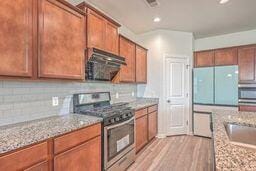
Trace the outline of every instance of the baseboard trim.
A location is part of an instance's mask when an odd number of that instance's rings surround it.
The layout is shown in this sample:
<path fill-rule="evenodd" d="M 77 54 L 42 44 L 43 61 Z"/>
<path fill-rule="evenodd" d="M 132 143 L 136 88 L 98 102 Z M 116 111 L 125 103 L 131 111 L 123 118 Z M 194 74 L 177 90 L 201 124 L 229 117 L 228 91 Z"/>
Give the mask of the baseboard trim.
<path fill-rule="evenodd" d="M 166 134 L 159 134 L 155 137 L 162 139 L 160 138 L 166 138 L 167 137 Z"/>

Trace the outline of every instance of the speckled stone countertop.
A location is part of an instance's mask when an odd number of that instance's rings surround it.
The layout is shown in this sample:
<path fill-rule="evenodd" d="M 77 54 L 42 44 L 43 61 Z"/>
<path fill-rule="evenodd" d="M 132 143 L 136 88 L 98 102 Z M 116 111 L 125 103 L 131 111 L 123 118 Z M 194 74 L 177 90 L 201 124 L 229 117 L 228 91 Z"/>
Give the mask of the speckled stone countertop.
<path fill-rule="evenodd" d="M 248 148 L 232 144 L 229 140 L 229 138 L 224 127 L 224 123 L 233 123 L 248 126 L 256 127 L 256 113 L 243 112 L 219 110 L 215 110 L 213 113 L 213 127 L 214 145 L 215 155 L 216 169 L 219 171 L 256 171 L 256 149 Z"/>
<path fill-rule="evenodd" d="M 71 114 L 63 116 L 55 116 L 47 118 L 31 121 L 15 124 L 0 127 L 0 154 L 1 154 L 29 145 L 63 134 L 71 131 L 91 125 L 102 121 L 102 119 L 97 117 L 75 114 Z"/>
<path fill-rule="evenodd" d="M 137 110 L 150 106 L 155 105 L 159 103 L 159 99 L 157 98 L 138 98 L 134 101 L 129 102 L 129 106 L 136 110 Z"/>

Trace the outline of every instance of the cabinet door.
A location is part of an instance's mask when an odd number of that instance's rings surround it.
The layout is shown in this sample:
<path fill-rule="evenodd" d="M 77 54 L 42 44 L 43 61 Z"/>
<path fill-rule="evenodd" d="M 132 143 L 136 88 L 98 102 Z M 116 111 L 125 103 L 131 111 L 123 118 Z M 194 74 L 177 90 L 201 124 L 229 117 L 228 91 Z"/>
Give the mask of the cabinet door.
<path fill-rule="evenodd" d="M 222 65 L 237 65 L 238 63 L 238 49 L 236 48 L 226 48 L 228 49 L 224 49 L 216 50 L 215 53 L 215 65 L 219 66 Z"/>
<path fill-rule="evenodd" d="M 0 65 L 0 76 L 13 76 L 32 77 L 32 65 L 33 31 L 33 0 L 20 0 L 10 1 L 0 1 L 0 25 L 1 23 L 0 32 L 0 52 L 1 56 Z"/>
<path fill-rule="evenodd" d="M 238 51 L 238 56 L 239 74 L 239 82 L 254 82 L 255 80 L 255 47 L 243 47 L 245 48 L 240 48 Z"/>
<path fill-rule="evenodd" d="M 85 47 L 84 32 L 84 16 L 59 2 L 54 0 L 40 0 L 39 25 L 39 77 L 48 78 L 55 78 L 78 79 L 84 79 L 84 51 Z"/>
<path fill-rule="evenodd" d="M 204 51 L 200 52 L 196 52 L 195 54 L 194 63 L 195 67 L 205 67 L 214 66 L 214 51 Z"/>
<path fill-rule="evenodd" d="M 111 23 L 107 21 L 106 22 L 106 27 L 105 44 L 105 50 L 111 53 L 118 55 L 119 51 L 118 53 L 118 45 L 119 47 L 118 40 L 119 37 L 118 32 L 118 27 Z"/>
<path fill-rule="evenodd" d="M 149 140 L 153 139 L 156 135 L 157 133 L 157 112 L 152 112 L 154 113 L 149 113 L 148 116 L 148 136 Z"/>
<path fill-rule="evenodd" d="M 148 115 L 146 115 L 140 118 L 136 119 L 136 152 L 137 152 L 141 149 L 147 144 L 148 140 Z"/>
<path fill-rule="evenodd" d="M 106 30 L 105 19 L 101 16 L 97 14 L 97 13 L 90 9 L 88 9 L 87 22 L 87 43 L 89 48 L 90 48 L 94 47 L 99 49 L 104 50 L 105 42 L 105 34 Z"/>
<path fill-rule="evenodd" d="M 146 83 L 147 81 L 147 50 L 141 47 L 136 45 L 136 82 L 139 83 Z"/>
<path fill-rule="evenodd" d="M 120 37 L 120 42 L 119 46 L 120 55 L 124 57 L 126 57 L 125 58 L 127 65 L 128 66 L 123 66 L 121 67 L 120 76 L 120 81 L 123 82 L 135 82 L 135 44 L 127 39 L 121 36 Z"/>
<path fill-rule="evenodd" d="M 208 137 L 211 137 L 210 122 L 210 114 L 206 113 L 194 113 L 194 134 L 196 135 Z"/>
<path fill-rule="evenodd" d="M 58 155 L 54 158 L 54 170 L 57 171 L 87 171 L 85 170 L 92 171 L 100 171 L 101 169 L 101 137 L 99 136 L 85 143 L 70 150 L 65 152 Z"/>

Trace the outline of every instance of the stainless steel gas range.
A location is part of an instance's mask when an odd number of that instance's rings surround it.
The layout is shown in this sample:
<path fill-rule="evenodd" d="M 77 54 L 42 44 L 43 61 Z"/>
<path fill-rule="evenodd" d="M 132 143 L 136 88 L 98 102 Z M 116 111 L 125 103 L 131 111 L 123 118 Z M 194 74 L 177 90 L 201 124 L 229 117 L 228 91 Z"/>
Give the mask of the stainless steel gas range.
<path fill-rule="evenodd" d="M 100 93 L 88 93 L 76 94 L 73 96 L 74 108 L 75 113 L 90 115 L 99 117 L 103 118 L 103 122 L 102 151 L 102 169 L 110 171 L 122 171 L 126 169 L 135 161 L 135 129 L 134 110 L 127 106 L 127 103 L 121 103 L 110 105 L 110 92 L 102 92 Z"/>

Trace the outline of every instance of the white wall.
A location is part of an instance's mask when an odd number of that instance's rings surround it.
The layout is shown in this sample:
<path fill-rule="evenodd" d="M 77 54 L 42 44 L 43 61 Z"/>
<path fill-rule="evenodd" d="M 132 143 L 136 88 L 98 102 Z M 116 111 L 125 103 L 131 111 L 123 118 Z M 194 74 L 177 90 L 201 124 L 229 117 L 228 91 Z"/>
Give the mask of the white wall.
<path fill-rule="evenodd" d="M 165 134 L 167 130 L 167 124 L 165 117 L 163 108 L 165 100 L 164 101 L 163 90 L 164 79 L 163 76 L 164 54 L 168 54 L 177 57 L 188 57 L 192 64 L 193 48 L 193 37 L 192 33 L 181 32 L 165 30 L 157 30 L 143 34 L 138 37 L 138 42 L 149 50 L 148 53 L 148 81 L 147 85 L 138 85 L 137 92 L 139 97 L 156 97 L 160 98 L 159 111 L 159 134 Z M 191 122 L 191 115 L 190 120 Z M 191 75 L 190 78 L 191 81 Z"/>
<path fill-rule="evenodd" d="M 227 47 L 235 46 L 252 44 L 256 44 L 256 30 L 252 30 L 248 31 L 240 32 L 228 34 L 217 36 L 204 38 L 195 40 L 195 51 L 220 48 Z"/>

